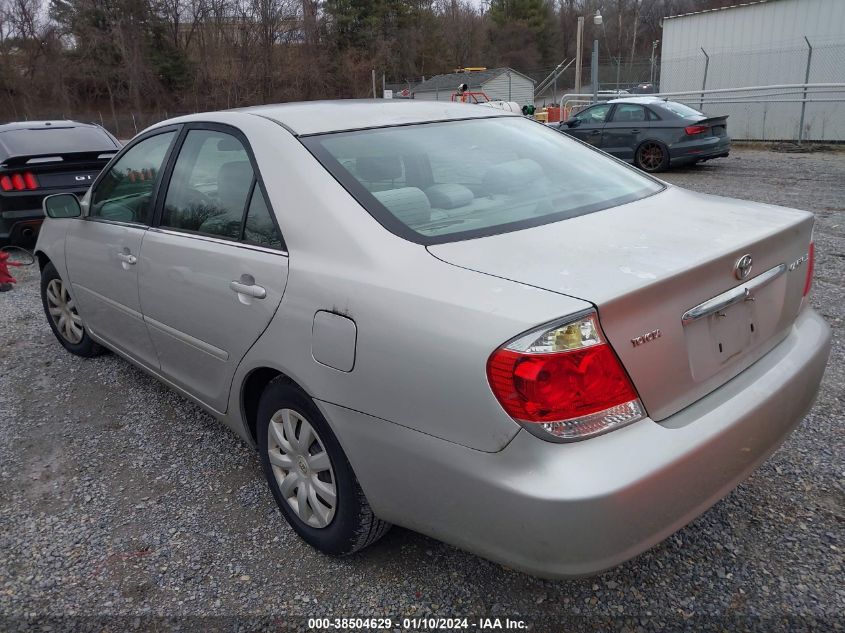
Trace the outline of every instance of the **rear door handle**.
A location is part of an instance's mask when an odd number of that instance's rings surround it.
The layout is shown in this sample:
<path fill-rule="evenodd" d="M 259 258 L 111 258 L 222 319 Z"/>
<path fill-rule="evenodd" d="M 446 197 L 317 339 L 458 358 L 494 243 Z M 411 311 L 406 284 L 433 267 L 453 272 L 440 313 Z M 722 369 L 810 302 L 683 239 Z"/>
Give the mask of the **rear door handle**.
<path fill-rule="evenodd" d="M 229 283 L 230 289 L 238 294 L 257 299 L 264 299 L 266 296 L 266 289 L 258 285 L 254 284 L 243 283 L 243 281 L 234 281 L 234 280 Z"/>
<path fill-rule="evenodd" d="M 641 130 L 639 129 L 633 129 L 632 131 L 631 129 L 631 134 L 637 134 L 641 132 Z"/>
<path fill-rule="evenodd" d="M 128 253 L 118 252 L 118 257 L 123 263 L 131 265 L 135 265 L 137 262 L 137 258 L 133 255 Z"/>

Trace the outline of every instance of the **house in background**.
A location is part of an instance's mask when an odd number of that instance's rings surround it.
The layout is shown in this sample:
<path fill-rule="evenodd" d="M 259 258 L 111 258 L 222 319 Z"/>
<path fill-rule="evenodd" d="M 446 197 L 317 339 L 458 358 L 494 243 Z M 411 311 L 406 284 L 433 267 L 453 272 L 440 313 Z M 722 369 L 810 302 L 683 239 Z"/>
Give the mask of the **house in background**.
<path fill-rule="evenodd" d="M 498 68 L 450 73 L 434 76 L 418 85 L 412 90 L 412 98 L 420 100 L 431 100 L 450 101 L 460 84 L 466 84 L 471 92 L 484 92 L 491 100 L 516 101 L 520 106 L 534 103 L 534 80 L 527 76 L 510 68 Z"/>

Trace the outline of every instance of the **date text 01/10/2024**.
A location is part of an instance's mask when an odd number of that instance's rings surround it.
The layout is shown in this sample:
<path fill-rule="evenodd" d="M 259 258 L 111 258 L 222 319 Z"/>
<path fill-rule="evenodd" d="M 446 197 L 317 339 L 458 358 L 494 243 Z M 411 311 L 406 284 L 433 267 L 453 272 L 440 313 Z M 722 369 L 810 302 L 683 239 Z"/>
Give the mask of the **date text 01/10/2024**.
<path fill-rule="evenodd" d="M 475 621 L 468 618 L 410 618 L 406 617 L 395 621 L 390 618 L 309 618 L 307 623 L 310 630 L 336 630 L 393 629 L 400 624 L 403 630 L 437 631 L 442 630 L 522 630 L 528 628 L 525 620 L 505 618 L 479 618 Z"/>

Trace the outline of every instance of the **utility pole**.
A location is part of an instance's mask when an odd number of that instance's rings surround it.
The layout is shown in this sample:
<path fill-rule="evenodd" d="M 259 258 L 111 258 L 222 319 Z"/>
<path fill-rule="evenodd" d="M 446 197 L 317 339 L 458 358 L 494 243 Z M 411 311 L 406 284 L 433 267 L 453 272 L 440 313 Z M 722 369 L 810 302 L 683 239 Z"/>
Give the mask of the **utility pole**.
<path fill-rule="evenodd" d="M 659 43 L 659 40 L 654 40 L 652 44 L 651 58 L 650 75 L 650 83 L 654 84 L 655 77 L 654 70 L 655 58 L 655 54 L 656 48 Z"/>
<path fill-rule="evenodd" d="M 595 103 L 598 101 L 598 64 L 599 46 L 597 29 L 594 28 L 594 35 L 593 50 L 591 68 L 592 79 L 593 97 L 592 102 Z M 602 23 L 602 17 L 599 11 L 597 10 L 593 18 L 594 27 L 600 26 Z"/>
<path fill-rule="evenodd" d="M 577 19 L 576 48 L 575 89 L 575 94 L 580 94 L 581 90 L 582 53 L 582 44 L 584 21 L 584 17 L 580 15 Z"/>

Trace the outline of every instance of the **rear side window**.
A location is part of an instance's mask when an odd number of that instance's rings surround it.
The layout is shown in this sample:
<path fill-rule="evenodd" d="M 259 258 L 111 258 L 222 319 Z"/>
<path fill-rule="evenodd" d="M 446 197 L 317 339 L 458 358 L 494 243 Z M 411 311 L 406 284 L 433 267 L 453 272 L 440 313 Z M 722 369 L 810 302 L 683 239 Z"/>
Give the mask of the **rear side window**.
<path fill-rule="evenodd" d="M 491 118 L 433 123 L 318 135 L 303 139 L 307 148 L 383 226 L 400 236 L 422 244 L 431 244 L 505 232 L 574 217 L 636 200 L 662 190 L 662 184 L 587 147 L 546 126 L 518 117 Z"/>
<path fill-rule="evenodd" d="M 144 139 L 133 146 L 112 166 L 93 191 L 89 216 L 118 221 L 148 224 L 151 218 L 152 203 L 152 195 L 168 150 L 175 136 L 176 132 L 167 132 Z"/>
<path fill-rule="evenodd" d="M 284 249 L 284 243 L 251 164 L 247 149 L 237 137 L 220 131 L 196 129 L 188 131 L 174 165 L 166 196 L 160 226 L 239 241 L 276 249 Z"/>
<path fill-rule="evenodd" d="M 162 226 L 239 240 L 247 202 L 251 192 L 254 175 L 246 149 L 236 137 L 219 131 L 203 130 L 190 130 L 186 137 L 174 166 L 166 197 L 161 222 Z"/>
<path fill-rule="evenodd" d="M 646 113 L 643 106 L 634 104 L 618 104 L 612 118 L 612 122 L 617 123 L 621 123 L 642 122 L 646 120 Z"/>
<path fill-rule="evenodd" d="M 274 223 L 268 206 L 259 186 L 255 184 L 246 218 L 244 230 L 244 241 L 255 244 L 272 248 L 283 249 L 284 245 L 281 239 L 279 232 Z"/>

